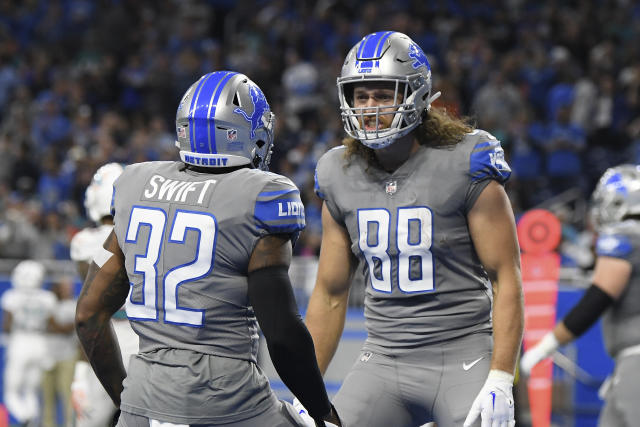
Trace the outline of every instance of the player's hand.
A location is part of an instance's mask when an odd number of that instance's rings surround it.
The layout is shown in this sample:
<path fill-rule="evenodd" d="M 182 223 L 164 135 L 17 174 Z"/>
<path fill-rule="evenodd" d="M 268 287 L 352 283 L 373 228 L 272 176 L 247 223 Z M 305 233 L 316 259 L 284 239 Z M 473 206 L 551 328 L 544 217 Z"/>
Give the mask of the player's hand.
<path fill-rule="evenodd" d="M 117 409 L 115 412 L 111 422 L 111 426 L 109 427 L 116 427 L 118 423 L 119 418 L 121 413 L 120 409 Z"/>
<path fill-rule="evenodd" d="M 297 398 L 294 398 L 292 404 L 294 408 L 298 414 L 302 419 L 304 422 L 304 426 L 307 427 L 315 427 L 315 422 L 308 413 L 306 409 Z"/>
<path fill-rule="evenodd" d="M 87 417 L 89 411 L 86 390 L 86 384 L 82 384 L 82 382 L 74 380 L 71 386 L 71 403 L 74 410 L 78 419 L 81 420 Z"/>
<path fill-rule="evenodd" d="M 341 427 L 342 425 L 341 421 L 336 410 L 336 409 L 332 403 L 331 406 L 331 411 L 328 417 L 324 419 L 324 424 L 326 427 L 330 427 L 334 426 L 337 427 Z"/>
<path fill-rule="evenodd" d="M 548 357 L 558 348 L 559 344 L 553 332 L 549 332 L 535 345 L 523 354 L 520 360 L 520 370 L 522 374 L 528 376 L 535 365 Z"/>
<path fill-rule="evenodd" d="M 74 377 L 71 386 L 71 403 L 76 415 L 79 420 L 87 418 L 90 411 L 90 403 L 87 399 L 89 383 L 88 376 L 91 369 L 90 365 L 84 361 L 78 361 L 75 366 Z"/>
<path fill-rule="evenodd" d="M 296 397 L 292 403 L 294 408 L 304 422 L 304 427 L 322 427 L 322 424 L 318 424 L 308 413 L 306 409 Z M 327 427 L 341 427 L 341 424 L 334 407 L 331 404 L 331 410 L 330 417 L 335 417 L 335 421 L 337 421 L 337 424 L 329 421 L 334 421 L 334 419 L 330 420 L 325 420 L 323 424 Z"/>
<path fill-rule="evenodd" d="M 470 427 L 481 416 L 481 427 L 511 427 L 515 426 L 514 412 L 514 403 L 512 389 L 514 376 L 506 372 L 498 370 L 491 370 L 484 385 L 473 403 L 463 425 L 465 427 Z"/>

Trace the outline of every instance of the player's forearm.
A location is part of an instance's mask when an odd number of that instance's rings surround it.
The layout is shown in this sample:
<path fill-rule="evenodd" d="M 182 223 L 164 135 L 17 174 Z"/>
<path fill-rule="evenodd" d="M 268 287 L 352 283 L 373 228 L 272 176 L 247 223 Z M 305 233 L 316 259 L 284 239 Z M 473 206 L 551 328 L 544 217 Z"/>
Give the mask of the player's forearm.
<path fill-rule="evenodd" d="M 553 328 L 553 333 L 556 340 L 560 346 L 565 345 L 573 340 L 577 337 L 570 331 L 569 331 L 563 321 L 561 321 Z"/>
<path fill-rule="evenodd" d="M 320 419 L 330 413 L 330 404 L 320 372 L 317 367 L 312 339 L 300 316 L 291 285 L 286 266 L 272 266 L 251 271 L 248 275 L 248 296 L 266 340 L 270 356 L 276 370 L 285 384 L 309 411 L 312 417 Z"/>
<path fill-rule="evenodd" d="M 121 394 L 123 387 L 122 383 L 126 375 L 119 346 L 110 321 L 111 317 L 124 303 L 129 290 L 128 276 L 124 267 L 123 257 L 117 245 L 117 240 L 113 231 L 105 243 L 105 248 L 109 248 L 108 252 L 113 254 L 118 252 L 120 256 L 112 256 L 100 268 L 93 262 L 90 267 L 76 306 L 75 327 L 81 346 L 100 381 L 116 406 L 119 407 Z"/>
<path fill-rule="evenodd" d="M 509 283 L 501 285 L 498 291 L 494 295 L 493 318 L 493 334 L 494 342 L 491 369 L 496 369 L 514 374 L 516 362 L 522 339 L 524 323 L 524 318 L 523 297 L 519 280 L 516 278 L 510 278 Z"/>
<path fill-rule="evenodd" d="M 315 358 L 313 342 L 301 319 L 283 319 L 278 322 L 282 325 L 282 333 L 278 333 L 276 337 L 266 337 L 269 353 L 275 368 L 284 383 L 309 411 L 310 416 L 320 419 L 330 412 L 330 406 L 321 375 L 315 363 Z"/>
<path fill-rule="evenodd" d="M 110 322 L 110 313 L 99 313 L 89 317 L 84 317 L 80 315 L 76 317 L 76 330 L 82 348 L 96 375 L 116 406 L 120 406 L 120 396 L 123 389 L 123 381 L 126 375 L 118 342 Z"/>
<path fill-rule="evenodd" d="M 344 328 L 345 319 L 348 300 L 348 290 L 341 294 L 333 296 L 327 294 L 316 288 L 313 293 L 309 302 L 305 319 L 305 322 L 314 342 L 317 362 L 321 372 L 324 375 L 335 353 Z"/>

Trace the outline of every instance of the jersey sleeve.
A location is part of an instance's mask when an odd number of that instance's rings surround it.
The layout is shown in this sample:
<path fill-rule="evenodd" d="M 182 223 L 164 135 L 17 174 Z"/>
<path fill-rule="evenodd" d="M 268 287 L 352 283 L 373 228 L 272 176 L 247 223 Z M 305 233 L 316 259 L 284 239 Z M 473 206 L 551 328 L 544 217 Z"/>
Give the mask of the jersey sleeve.
<path fill-rule="evenodd" d="M 257 196 L 254 211 L 254 218 L 260 233 L 261 234 L 275 234 L 279 233 L 292 234 L 295 240 L 299 232 L 303 230 L 305 226 L 305 215 L 304 206 L 301 200 L 298 188 L 288 179 L 279 175 L 278 177 L 268 181 Z"/>
<path fill-rule="evenodd" d="M 92 254 L 91 252 L 92 246 L 90 241 L 90 237 L 85 230 L 81 230 L 72 237 L 70 244 L 70 257 L 73 261 L 78 262 L 83 261 L 90 262 Z"/>
<path fill-rule="evenodd" d="M 598 238 L 596 245 L 596 254 L 599 256 L 605 256 L 623 259 L 629 261 L 633 251 L 633 247 L 630 238 L 624 235 L 616 234 L 601 234 Z"/>
<path fill-rule="evenodd" d="M 511 169 L 505 159 L 504 155 L 504 151 L 499 141 L 487 132 L 482 131 L 478 131 L 478 137 L 473 145 L 469 158 L 469 175 L 471 182 L 466 200 L 466 206 L 470 209 L 491 179 L 503 184 L 508 180 L 511 174 Z"/>
<path fill-rule="evenodd" d="M 340 224 L 344 224 L 343 216 L 335 200 L 332 183 L 332 179 L 336 174 L 332 172 L 331 168 L 335 167 L 336 157 L 341 152 L 340 147 L 338 147 L 331 150 L 321 157 L 317 164 L 314 176 L 314 191 L 325 203 L 331 215 L 336 222 Z"/>

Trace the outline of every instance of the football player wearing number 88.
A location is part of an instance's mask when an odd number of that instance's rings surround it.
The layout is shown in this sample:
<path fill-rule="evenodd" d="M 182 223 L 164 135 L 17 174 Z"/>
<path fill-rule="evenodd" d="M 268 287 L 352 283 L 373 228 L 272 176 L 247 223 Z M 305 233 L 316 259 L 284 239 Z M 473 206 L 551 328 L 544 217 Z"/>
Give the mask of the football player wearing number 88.
<path fill-rule="evenodd" d="M 180 161 L 148 162 L 127 166 L 114 185 L 113 208 L 115 225 L 100 254 L 91 265 L 77 306 L 76 325 L 80 341 L 95 372 L 121 413 L 117 425 L 130 427 L 155 425 L 172 426 L 302 426 L 306 423 L 289 403 L 279 401 L 256 362 L 259 338 L 258 323 L 264 334 L 272 361 L 283 381 L 303 403 L 317 426 L 329 422 L 341 426 L 336 410 L 331 406 L 315 358 L 312 339 L 299 315 L 287 273 L 293 244 L 305 224 L 304 211 L 297 187 L 286 177 L 267 172 L 273 138 L 274 117 L 260 88 L 243 74 L 222 71 L 204 75 L 188 89 L 177 108 L 176 125 Z M 140 339 L 139 353 L 131 358 L 127 379 L 108 318 L 124 303 L 130 323 Z"/>
<path fill-rule="evenodd" d="M 381 426 L 410 427 L 434 421 L 440 426 L 505 426 L 515 424 L 512 391 L 513 375 L 523 329 L 523 306 L 518 246 L 512 209 L 502 185 L 511 174 L 499 142 L 489 133 L 479 130 L 431 105 L 440 93 L 432 93 L 430 66 L 422 49 L 404 34 L 388 31 L 369 34 L 349 51 L 337 82 L 341 113 L 347 137 L 343 145 L 328 152 L 318 162 L 316 172 L 316 192 L 323 200 L 323 234 L 317 279 L 306 314 L 306 323 L 313 337 L 320 370 L 325 373 L 334 354 L 343 329 L 352 274 L 364 274 L 367 337 L 362 354 L 346 378 L 333 401 L 347 426 Z"/>

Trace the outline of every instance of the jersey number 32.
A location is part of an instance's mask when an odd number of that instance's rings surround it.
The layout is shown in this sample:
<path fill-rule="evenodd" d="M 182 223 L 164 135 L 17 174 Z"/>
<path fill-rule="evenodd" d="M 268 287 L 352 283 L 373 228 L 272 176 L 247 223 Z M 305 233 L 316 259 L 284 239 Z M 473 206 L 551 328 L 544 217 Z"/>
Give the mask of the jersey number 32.
<path fill-rule="evenodd" d="M 204 311 L 192 308 L 180 307 L 178 299 L 178 290 L 180 286 L 208 275 L 213 267 L 216 238 L 217 224 L 214 216 L 206 213 L 181 210 L 177 210 L 169 227 L 169 243 L 187 246 L 195 248 L 194 259 L 190 262 L 172 268 L 166 271 L 162 283 L 158 284 L 158 271 L 157 266 L 163 247 L 164 235 L 167 229 L 167 213 L 161 209 L 136 206 L 132 210 L 126 235 L 126 242 L 140 245 L 145 244 L 138 241 L 140 228 L 148 227 L 148 240 L 145 254 L 135 256 L 134 273 L 142 275 L 142 298 L 140 302 L 132 301 L 133 285 L 126 302 L 127 317 L 133 320 L 158 320 L 158 305 L 162 306 L 164 315 L 163 322 L 201 328 L 204 324 Z M 195 246 L 191 240 L 189 245 L 185 245 L 188 229 L 197 232 L 197 240 Z M 158 285 L 162 286 L 162 302 L 158 297 Z"/>

